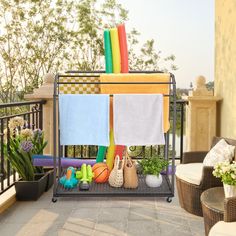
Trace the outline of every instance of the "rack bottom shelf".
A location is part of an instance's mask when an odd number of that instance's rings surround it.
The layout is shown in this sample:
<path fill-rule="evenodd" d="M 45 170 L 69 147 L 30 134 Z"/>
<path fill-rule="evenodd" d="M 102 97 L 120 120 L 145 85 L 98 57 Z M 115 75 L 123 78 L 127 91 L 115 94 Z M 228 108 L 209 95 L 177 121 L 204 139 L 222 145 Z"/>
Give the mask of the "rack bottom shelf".
<path fill-rule="evenodd" d="M 70 190 L 64 189 L 59 183 L 56 187 L 56 192 L 53 197 L 62 197 L 66 196 L 70 197 L 75 196 L 115 196 L 146 196 L 167 197 L 172 197 L 174 196 L 171 190 L 171 184 L 167 175 L 163 175 L 163 181 L 161 186 L 157 188 L 151 188 L 146 185 L 144 176 L 140 175 L 139 178 L 139 183 L 138 188 L 134 189 L 126 189 L 122 187 L 120 188 L 115 188 L 111 187 L 108 183 L 101 184 L 97 184 L 93 182 L 90 186 L 90 189 L 87 191 L 80 191 L 78 187 Z"/>

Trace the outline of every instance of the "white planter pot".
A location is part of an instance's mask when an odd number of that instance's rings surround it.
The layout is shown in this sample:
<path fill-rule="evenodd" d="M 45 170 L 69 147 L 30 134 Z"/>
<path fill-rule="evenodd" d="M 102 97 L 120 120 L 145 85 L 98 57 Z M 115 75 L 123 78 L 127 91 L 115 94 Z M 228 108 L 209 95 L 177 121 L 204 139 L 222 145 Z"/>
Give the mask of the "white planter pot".
<path fill-rule="evenodd" d="M 162 176 L 160 173 L 159 176 L 153 175 L 146 175 L 145 181 L 147 185 L 147 186 L 152 187 L 159 187 L 162 183 Z"/>
<path fill-rule="evenodd" d="M 224 188 L 225 197 L 227 198 L 236 196 L 236 186 L 233 185 L 223 184 Z"/>

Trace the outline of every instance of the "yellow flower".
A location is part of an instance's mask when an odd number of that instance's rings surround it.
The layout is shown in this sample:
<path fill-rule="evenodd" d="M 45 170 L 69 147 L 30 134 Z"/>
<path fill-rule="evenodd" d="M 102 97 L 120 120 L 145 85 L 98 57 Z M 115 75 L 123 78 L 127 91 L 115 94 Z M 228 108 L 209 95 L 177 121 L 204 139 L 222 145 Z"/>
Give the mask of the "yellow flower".
<path fill-rule="evenodd" d="M 24 119 L 21 117 L 17 116 L 11 119 L 10 120 L 8 126 L 10 129 L 14 129 L 18 127 L 20 127 L 24 125 Z"/>
<path fill-rule="evenodd" d="M 27 128 L 20 131 L 22 132 L 20 134 L 23 139 L 26 139 L 34 137 L 33 136 L 33 131 L 30 129 Z"/>

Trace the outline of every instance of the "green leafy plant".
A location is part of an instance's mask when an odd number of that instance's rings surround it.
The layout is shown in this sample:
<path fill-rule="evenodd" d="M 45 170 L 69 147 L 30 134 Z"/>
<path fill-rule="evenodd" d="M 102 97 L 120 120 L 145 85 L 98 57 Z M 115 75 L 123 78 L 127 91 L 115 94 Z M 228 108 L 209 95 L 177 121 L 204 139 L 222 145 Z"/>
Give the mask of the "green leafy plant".
<path fill-rule="evenodd" d="M 221 178 L 221 181 L 225 184 L 232 185 L 236 186 L 236 162 L 234 161 L 231 163 L 227 161 L 226 162 L 222 162 L 215 165 L 214 168 L 213 175 L 218 178 Z"/>
<path fill-rule="evenodd" d="M 140 164 L 142 173 L 145 175 L 155 175 L 159 176 L 160 172 L 166 167 L 168 166 L 168 161 L 162 158 L 157 156 L 155 156 L 151 157 L 145 158 L 137 162 Z"/>
<path fill-rule="evenodd" d="M 39 129 L 33 130 L 27 126 L 26 122 L 20 117 L 13 117 L 9 122 L 8 129 L 6 129 L 4 133 L 5 133 L 4 137 L 6 138 L 9 134 L 9 138 L 7 140 L 5 138 L 4 150 L 5 155 L 11 164 L 15 171 L 19 173 L 20 177 L 25 181 L 30 181 L 34 180 L 35 174 L 38 173 L 43 173 L 43 167 L 34 167 L 32 163 L 32 155 L 37 154 L 43 154 L 43 151 L 47 144 L 47 143 L 44 139 L 43 131 Z"/>

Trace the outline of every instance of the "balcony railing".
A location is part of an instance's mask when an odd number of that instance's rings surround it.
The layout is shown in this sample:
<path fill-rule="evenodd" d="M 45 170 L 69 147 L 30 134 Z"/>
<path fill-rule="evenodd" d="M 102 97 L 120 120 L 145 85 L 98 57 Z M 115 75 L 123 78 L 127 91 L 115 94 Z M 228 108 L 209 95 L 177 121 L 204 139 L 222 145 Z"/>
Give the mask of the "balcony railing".
<path fill-rule="evenodd" d="M 8 146 L 10 134 L 10 130 L 8 127 L 9 122 L 11 118 L 18 116 L 22 117 L 27 122 L 27 126 L 31 127 L 33 130 L 38 128 L 42 129 L 43 125 L 43 104 L 45 104 L 44 99 L 39 101 L 31 101 L 11 103 L 0 104 L 0 194 L 10 188 L 18 178 L 18 174 L 13 170 L 10 162 L 6 158 L 4 154 L 4 143 Z"/>

